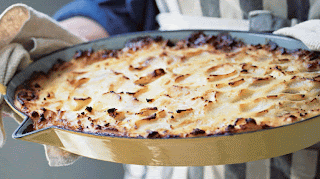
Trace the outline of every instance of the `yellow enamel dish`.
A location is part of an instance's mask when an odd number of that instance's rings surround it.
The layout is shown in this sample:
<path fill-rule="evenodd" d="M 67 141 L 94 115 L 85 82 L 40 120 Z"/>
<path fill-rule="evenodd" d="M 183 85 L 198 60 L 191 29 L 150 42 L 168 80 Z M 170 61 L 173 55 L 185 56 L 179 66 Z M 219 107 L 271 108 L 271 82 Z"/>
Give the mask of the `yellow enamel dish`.
<path fill-rule="evenodd" d="M 320 116 L 318 116 L 288 125 L 274 128 L 231 135 L 199 137 L 191 138 L 152 139 L 134 138 L 129 138 L 106 136 L 95 134 L 89 134 L 62 129 L 55 127 L 51 127 L 29 132 L 28 127 L 33 121 L 20 112 L 16 110 L 13 104 L 15 89 L 27 79 L 35 71 L 48 71 L 58 58 L 66 61 L 71 59 L 76 50 L 85 50 L 91 48 L 95 50 L 104 48 L 111 49 L 121 49 L 128 40 L 141 36 L 162 36 L 166 39 L 174 41 L 185 38 L 195 31 L 190 31 L 147 32 L 121 35 L 101 40 L 79 45 L 53 53 L 38 60 L 23 71 L 15 76 L 9 84 L 7 89 L 5 98 L 8 104 L 19 114 L 26 118 L 24 121 L 14 133 L 13 138 L 42 144 L 46 144 L 56 146 L 73 153 L 92 158 L 119 163 L 161 166 L 199 166 L 229 164 L 246 162 L 274 157 L 294 152 L 312 145 L 320 141 L 320 132 L 319 130 Z M 252 44 L 264 43 L 269 40 L 271 40 L 283 47 L 290 49 L 302 48 L 307 49 L 301 42 L 293 39 L 284 37 L 271 35 L 240 32 L 229 32 L 230 35 L 247 43 Z M 216 35 L 222 31 L 204 31 L 205 34 L 211 34 Z"/>

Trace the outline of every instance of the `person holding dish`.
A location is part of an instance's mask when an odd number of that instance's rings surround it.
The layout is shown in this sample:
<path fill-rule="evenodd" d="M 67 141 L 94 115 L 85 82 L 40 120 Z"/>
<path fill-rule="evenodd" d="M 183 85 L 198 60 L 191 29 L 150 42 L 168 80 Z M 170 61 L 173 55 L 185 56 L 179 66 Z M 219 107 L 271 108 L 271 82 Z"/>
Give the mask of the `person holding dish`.
<path fill-rule="evenodd" d="M 269 33 L 276 31 L 285 27 L 290 27 L 305 21 L 320 18 L 320 13 L 318 10 L 320 6 L 320 0 L 283 0 L 277 1 L 257 0 L 190 0 L 186 1 L 178 0 L 123 0 L 119 1 L 113 0 L 75 0 L 60 9 L 53 17 L 59 21 L 62 26 L 75 34 L 90 40 L 104 38 L 109 36 L 131 32 L 155 30 L 202 29 L 213 29 L 236 30 Z M 318 143 L 310 148 L 275 158 L 239 164 L 235 164 L 219 166 L 193 167 L 158 167 L 129 165 L 125 165 L 125 178 L 207 178 L 205 179 L 214 178 L 320 178 L 320 144 Z"/>

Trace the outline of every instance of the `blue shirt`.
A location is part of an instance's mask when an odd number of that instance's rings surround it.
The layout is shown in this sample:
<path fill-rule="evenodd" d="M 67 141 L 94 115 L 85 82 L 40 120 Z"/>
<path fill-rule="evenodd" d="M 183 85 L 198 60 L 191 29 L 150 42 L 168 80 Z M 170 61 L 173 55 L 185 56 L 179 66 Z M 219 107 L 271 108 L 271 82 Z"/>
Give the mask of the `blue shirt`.
<path fill-rule="evenodd" d="M 159 12 L 156 5 L 155 1 L 151 0 L 74 0 L 60 9 L 60 10 L 56 12 L 53 18 L 60 21 L 73 17 L 78 16 L 83 16 L 94 20 L 104 27 L 107 32 L 111 35 L 120 34 L 130 32 L 154 30 L 158 28 L 158 25 L 155 19 L 156 16 Z"/>

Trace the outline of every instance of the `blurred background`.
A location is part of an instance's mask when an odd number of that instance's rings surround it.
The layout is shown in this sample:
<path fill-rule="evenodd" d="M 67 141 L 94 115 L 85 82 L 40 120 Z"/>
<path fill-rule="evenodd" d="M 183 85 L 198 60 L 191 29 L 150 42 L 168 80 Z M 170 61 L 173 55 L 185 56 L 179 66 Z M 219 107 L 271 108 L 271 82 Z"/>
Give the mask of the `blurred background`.
<path fill-rule="evenodd" d="M 49 167 L 48 163 L 46 159 L 43 145 L 12 139 L 11 136 L 18 125 L 14 120 L 8 117 L 4 117 L 4 121 L 7 137 L 7 141 L 3 148 L 0 149 L 0 179 L 30 179 L 39 178 L 43 179 L 50 178 L 50 179 L 57 178 L 70 178 L 93 179 L 97 178 L 116 179 L 123 178 L 123 168 L 121 164 L 102 161 L 86 158 L 82 158 L 75 162 L 73 165 L 64 167 Z M 34 9 L 51 16 L 61 7 L 71 1 L 69 0 L 58 0 L 54 1 L 48 0 L 1 0 L 0 13 L 1 13 L 9 6 L 16 3 L 23 3 L 34 8 Z"/>

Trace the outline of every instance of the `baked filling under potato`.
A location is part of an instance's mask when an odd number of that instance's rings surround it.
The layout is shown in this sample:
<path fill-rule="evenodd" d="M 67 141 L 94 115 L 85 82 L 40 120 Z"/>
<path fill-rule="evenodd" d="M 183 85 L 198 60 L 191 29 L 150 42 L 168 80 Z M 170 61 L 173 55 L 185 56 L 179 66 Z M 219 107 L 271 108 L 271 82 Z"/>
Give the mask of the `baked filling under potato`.
<path fill-rule="evenodd" d="M 183 40 L 174 43 L 166 39 L 146 37 L 131 40 L 124 48 L 119 50 L 81 51 L 76 52 L 74 59 L 68 62 L 60 61 L 47 73 L 40 72 L 34 73 L 30 79 L 16 89 L 14 106 L 34 120 L 33 130 L 54 126 L 82 132 L 124 137 L 159 138 L 188 137 L 233 134 L 241 132 L 252 131 L 286 125 L 318 115 L 320 108 L 319 98 L 320 90 L 319 57 L 320 53 L 301 49 L 291 50 L 283 48 L 272 42 L 262 45 L 249 45 L 233 38 L 227 34 L 220 34 L 216 36 L 211 36 L 198 32 Z"/>

